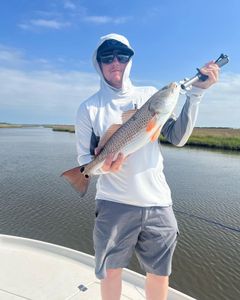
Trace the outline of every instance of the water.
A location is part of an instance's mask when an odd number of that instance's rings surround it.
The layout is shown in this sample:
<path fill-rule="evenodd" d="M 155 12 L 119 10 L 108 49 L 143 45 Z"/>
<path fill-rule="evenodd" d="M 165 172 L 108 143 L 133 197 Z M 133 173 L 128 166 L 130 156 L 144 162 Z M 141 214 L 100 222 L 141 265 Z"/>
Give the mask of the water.
<path fill-rule="evenodd" d="M 185 148 L 180 149 L 164 146 L 162 150 L 165 160 L 165 173 L 172 192 L 174 207 L 180 230 L 180 237 L 173 261 L 173 273 L 170 280 L 171 286 L 200 300 L 240 300 L 240 294 L 240 220 L 240 194 L 239 190 L 240 176 L 240 155 L 232 153 L 225 153 Z M 73 134 L 56 132 L 42 128 L 28 128 L 26 129 L 0 129 L 0 233 L 36 239 L 61 245 L 88 253 L 93 255 L 92 234 L 94 215 L 94 198 L 95 188 L 93 183 L 87 196 L 82 199 L 76 193 L 58 174 L 76 165 L 75 138 Z M 142 273 L 134 256 L 129 267 Z"/>

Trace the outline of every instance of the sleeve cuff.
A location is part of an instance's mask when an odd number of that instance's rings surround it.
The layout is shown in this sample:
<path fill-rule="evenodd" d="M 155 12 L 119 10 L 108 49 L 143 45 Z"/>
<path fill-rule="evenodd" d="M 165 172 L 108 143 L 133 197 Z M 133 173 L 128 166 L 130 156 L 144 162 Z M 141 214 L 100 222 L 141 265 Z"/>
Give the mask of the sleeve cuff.
<path fill-rule="evenodd" d="M 190 97 L 190 98 L 194 97 L 198 97 L 198 98 L 203 96 L 205 94 L 205 90 L 201 88 L 193 86 L 192 87 L 189 91 L 187 91 L 186 95 Z"/>

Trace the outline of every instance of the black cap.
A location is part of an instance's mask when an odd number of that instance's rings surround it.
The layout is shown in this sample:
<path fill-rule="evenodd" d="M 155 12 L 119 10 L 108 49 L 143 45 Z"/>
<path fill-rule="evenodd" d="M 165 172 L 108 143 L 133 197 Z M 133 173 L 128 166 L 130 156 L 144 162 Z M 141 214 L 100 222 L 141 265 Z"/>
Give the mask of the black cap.
<path fill-rule="evenodd" d="M 99 60 L 99 57 L 104 53 L 110 53 L 114 50 L 118 50 L 123 52 L 124 53 L 128 54 L 132 56 L 134 53 L 135 52 L 126 45 L 118 41 L 113 39 L 109 39 L 109 40 L 104 41 L 99 47 L 97 51 L 97 60 Z"/>

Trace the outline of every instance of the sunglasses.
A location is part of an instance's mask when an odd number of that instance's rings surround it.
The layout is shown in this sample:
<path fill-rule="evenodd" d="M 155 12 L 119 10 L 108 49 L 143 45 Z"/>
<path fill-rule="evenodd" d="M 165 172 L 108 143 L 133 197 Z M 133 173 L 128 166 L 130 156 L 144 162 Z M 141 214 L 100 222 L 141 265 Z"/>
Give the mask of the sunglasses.
<path fill-rule="evenodd" d="M 128 54 L 112 53 L 114 54 L 103 55 L 99 57 L 99 61 L 102 63 L 107 64 L 111 64 L 114 60 L 115 56 L 117 58 L 118 62 L 122 63 L 123 64 L 127 63 L 127 61 L 128 63 L 131 57 L 132 56 Z"/>

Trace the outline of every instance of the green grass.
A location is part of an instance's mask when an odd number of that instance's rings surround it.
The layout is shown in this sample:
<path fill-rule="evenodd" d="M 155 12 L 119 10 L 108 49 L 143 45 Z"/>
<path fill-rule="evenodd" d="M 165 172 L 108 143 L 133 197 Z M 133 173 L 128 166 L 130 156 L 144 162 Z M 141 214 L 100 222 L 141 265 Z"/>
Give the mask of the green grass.
<path fill-rule="evenodd" d="M 18 124 L 13 124 L 1 122 L 0 124 L 0 128 L 19 128 L 24 127 L 22 125 Z"/>
<path fill-rule="evenodd" d="M 55 125 L 51 126 L 48 127 L 51 127 L 53 131 L 57 131 L 66 132 L 74 133 L 75 131 L 74 126 L 72 125 Z"/>
<path fill-rule="evenodd" d="M 240 129 L 224 128 L 194 128 L 193 132 L 185 146 L 202 147 L 207 148 L 227 150 L 240 151 Z M 52 128 L 53 131 L 57 131 L 74 133 L 75 131 L 73 125 L 45 125 L 45 127 Z M 2 122 L 0 122 L 0 128 L 21 128 L 27 126 L 34 126 L 32 125 L 13 124 Z M 161 135 L 159 138 L 162 143 L 168 143 Z"/>
<path fill-rule="evenodd" d="M 217 149 L 228 150 L 240 151 L 240 129 L 224 128 L 194 128 L 193 132 L 188 141 L 186 145 L 189 146 L 209 148 L 213 148 Z M 49 126 L 55 131 L 74 132 L 74 125 L 53 125 L 55 126 Z M 161 135 L 159 140 L 163 143 L 168 143 Z"/>
<path fill-rule="evenodd" d="M 239 151 L 240 149 L 240 129 L 224 128 L 195 128 L 186 145 L 200 147 L 220 149 L 226 150 L 230 150 Z M 168 143 L 167 142 L 161 135 L 160 140 L 160 141 L 164 143 Z"/>

